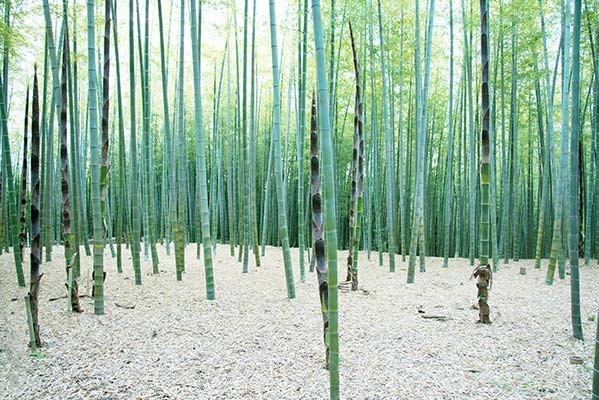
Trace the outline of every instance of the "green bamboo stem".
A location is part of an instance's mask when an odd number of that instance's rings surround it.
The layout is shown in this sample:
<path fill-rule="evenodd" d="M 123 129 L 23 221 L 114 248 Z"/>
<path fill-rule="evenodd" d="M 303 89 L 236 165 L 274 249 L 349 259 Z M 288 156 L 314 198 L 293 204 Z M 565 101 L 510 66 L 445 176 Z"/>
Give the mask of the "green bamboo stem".
<path fill-rule="evenodd" d="M 141 285 L 142 281 L 141 275 L 140 254 L 140 212 L 139 208 L 141 203 L 138 170 L 137 149 L 136 126 L 135 107 L 136 103 L 135 88 L 134 38 L 134 21 L 133 0 L 129 0 L 129 60 L 130 100 L 130 137 L 129 141 L 130 149 L 130 167 L 131 181 L 129 189 L 131 194 L 131 226 L 130 247 L 132 255 L 134 273 L 136 285 Z"/>
<path fill-rule="evenodd" d="M 256 35 L 256 0 L 253 1 L 252 22 L 251 53 L 250 92 L 250 107 L 249 130 L 250 141 L 249 156 L 249 170 L 250 196 L 251 224 L 251 235 L 255 262 L 258 268 L 261 264 L 258 233 L 258 209 L 255 186 L 257 182 L 256 166 L 257 150 L 257 140 L 256 101 L 256 53 L 255 49 Z"/>
<path fill-rule="evenodd" d="M 249 231 L 251 223 L 251 186 L 249 168 L 250 170 L 250 164 L 248 152 L 248 118 L 247 91 L 248 81 L 247 77 L 248 63 L 248 16 L 249 2 L 246 0 L 244 2 L 243 50 L 242 61 L 242 76 L 241 111 L 241 124 L 242 158 L 243 168 L 240 172 L 240 176 L 244 182 L 241 196 L 242 200 L 243 224 L 243 241 L 244 245 L 243 250 L 243 272 L 248 273 L 249 246 L 250 236 Z M 238 63 L 241 59 L 237 59 Z"/>
<path fill-rule="evenodd" d="M 167 229 L 170 227 L 175 245 L 175 260 L 176 266 L 183 261 L 178 259 L 180 256 L 180 249 L 181 243 L 178 242 L 181 238 L 178 231 L 181 229 L 179 221 L 177 219 L 177 200 L 176 173 L 174 154 L 173 138 L 171 134 L 168 94 L 168 79 L 166 63 L 162 6 L 162 0 L 157 1 L 158 8 L 160 43 L 162 86 L 164 122 L 164 134 L 166 151 L 168 163 L 167 171 L 168 171 L 168 223 Z M 176 268 L 178 274 L 177 279 L 180 280 L 180 268 Z M 163 165 L 167 162 L 163 159 Z"/>
<path fill-rule="evenodd" d="M 271 139 L 269 146 L 267 168 L 266 176 L 265 181 L 263 198 L 264 198 L 263 206 L 262 219 L 262 237 L 261 244 L 262 242 L 261 253 L 263 257 L 264 255 L 265 247 L 267 239 L 268 221 L 270 200 L 271 194 L 271 180 L 273 164 L 274 152 L 274 144 Z M 272 133 L 270 136 L 272 137 Z"/>
<path fill-rule="evenodd" d="M 11 235 L 11 239 L 13 250 L 13 258 L 14 260 L 18 286 L 24 287 L 25 283 L 21 259 L 21 252 L 18 228 L 17 206 L 17 202 L 11 162 L 11 154 L 8 136 L 8 131 L 7 116 L 5 98 L 5 89 L 4 82 L 0 80 L 0 118 L 2 126 L 2 149 L 3 167 L 5 180 L 6 200 L 8 204 L 10 223 L 8 227 Z"/>
<path fill-rule="evenodd" d="M 420 49 L 419 1 L 416 1 L 415 27 L 417 47 L 416 45 L 415 59 L 416 83 L 415 87 L 416 95 L 416 131 L 417 145 L 416 180 L 416 191 L 414 197 L 414 207 L 412 229 L 412 235 L 410 243 L 410 256 L 408 268 L 408 274 L 407 283 L 413 283 L 417 248 L 420 244 L 420 271 L 424 273 L 424 257 L 425 253 L 424 230 L 424 192 L 426 144 L 426 115 L 428 91 L 430 75 L 430 58 L 432 39 L 432 33 L 434 10 L 434 0 L 431 0 L 429 4 L 429 19 L 426 39 L 425 69 L 423 82 L 420 81 L 421 60 Z"/>
<path fill-rule="evenodd" d="M 67 50 L 67 87 L 68 99 L 70 106 L 68 109 L 68 117 L 70 130 L 69 149 L 68 148 L 70 169 L 69 184 L 71 195 L 71 202 L 72 206 L 71 221 L 74 232 L 71 243 L 74 256 L 73 267 L 74 277 L 80 277 L 80 244 L 83 240 L 82 235 L 80 201 L 76 168 L 78 158 L 76 144 L 76 137 L 79 135 L 76 115 L 78 112 L 78 106 L 75 99 L 73 64 L 70 54 L 70 44 L 67 42 L 66 46 Z M 63 0 L 63 19 L 66 20 L 67 10 L 67 2 Z"/>
<path fill-rule="evenodd" d="M 510 158 L 511 164 L 511 182 L 510 186 L 512 207 L 512 227 L 513 231 L 512 236 L 511 251 L 514 261 L 519 261 L 520 243 L 520 212 L 522 211 L 520 205 L 520 179 L 519 156 L 519 127 L 518 121 L 519 111 L 517 97 L 518 99 L 518 87 L 517 83 L 518 71 L 517 36 L 517 28 L 513 21 L 512 32 L 512 73 L 510 119 L 511 140 L 510 141 L 512 154 Z"/>
<path fill-rule="evenodd" d="M 54 125 L 53 121 L 54 109 L 56 106 L 56 112 L 60 118 L 61 97 L 60 84 L 58 72 L 59 66 L 55 44 L 48 0 L 43 0 L 43 6 L 45 22 L 47 47 L 50 58 L 50 64 L 52 76 L 53 89 L 52 94 L 52 105 L 50 109 L 50 118 L 48 136 L 46 143 L 47 145 L 46 165 L 53 165 L 53 129 Z M 52 209 L 50 201 L 46 201 L 46 212 L 42 215 L 46 215 L 45 234 L 45 238 L 46 254 L 45 258 L 47 262 L 51 261 L 52 242 L 51 229 L 53 225 L 51 222 L 51 215 Z M 48 168 L 46 175 L 45 199 L 55 199 L 51 192 L 51 188 L 54 187 L 52 169 Z M 61 39 L 64 32 L 61 32 Z M 59 38 L 59 43 L 62 42 Z"/>
<path fill-rule="evenodd" d="M 386 166 L 386 173 L 385 177 L 386 181 L 387 205 L 387 236 L 389 259 L 389 272 L 395 272 L 395 255 L 396 247 L 394 213 L 395 215 L 394 201 L 393 197 L 395 192 L 395 181 L 393 175 L 394 165 L 394 161 L 392 148 L 393 134 L 389 126 L 389 114 L 386 61 L 385 56 L 385 45 L 383 35 L 382 13 L 380 0 L 377 1 L 378 9 L 379 37 L 381 57 L 382 90 L 383 106 L 383 121 L 385 136 Z"/>
<path fill-rule="evenodd" d="M 109 170 L 109 162 L 108 158 L 109 146 L 109 136 L 108 132 L 109 118 L 109 94 L 110 72 L 110 44 L 111 0 L 105 0 L 105 18 L 103 52 L 104 50 L 102 97 L 101 124 L 102 135 L 101 144 L 100 175 L 100 203 L 105 236 L 110 242 L 113 235 L 108 234 L 111 225 L 107 205 Z"/>
<path fill-rule="evenodd" d="M 153 145 L 152 133 L 150 123 L 151 114 L 150 89 L 150 76 L 149 71 L 150 67 L 149 52 L 149 0 L 146 0 L 145 10 L 144 25 L 143 69 L 142 92 L 145 94 L 142 96 L 143 102 L 143 122 L 145 145 L 144 157 L 145 157 L 146 183 L 145 191 L 146 197 L 145 205 L 147 209 L 146 217 L 148 221 L 147 228 L 149 247 L 151 255 L 153 275 L 159 273 L 157 250 L 156 247 L 156 220 L 157 204 L 154 190 L 156 186 L 152 152 Z"/>
<path fill-rule="evenodd" d="M 469 177 L 468 181 L 469 187 L 469 192 L 468 237 L 468 257 L 470 261 L 470 265 L 474 265 L 475 253 L 476 248 L 475 244 L 476 214 L 476 172 L 475 147 L 476 136 L 474 126 L 474 110 L 472 64 L 472 45 L 468 34 L 470 30 L 467 26 L 467 18 L 465 6 L 465 2 L 462 0 L 462 12 L 464 23 L 464 52 L 466 68 L 467 100 L 468 108 L 467 112 L 468 122 L 468 141 L 469 153 L 468 157 L 469 165 Z"/>
<path fill-rule="evenodd" d="M 360 239 L 361 220 L 363 209 L 363 184 L 364 152 L 363 113 L 363 108 L 361 90 L 361 86 L 358 57 L 351 22 L 349 22 L 349 26 L 353 57 L 355 80 L 356 78 L 355 95 L 354 139 L 354 144 L 352 160 L 352 181 L 350 205 L 350 221 L 349 226 L 350 232 L 349 251 L 347 265 L 347 276 L 346 280 L 351 280 L 353 292 L 358 289 L 358 254 Z"/>
<path fill-rule="evenodd" d="M 563 7 L 564 22 L 564 38 L 562 44 L 563 51 L 562 64 L 562 107 L 561 111 L 562 121 L 562 125 L 560 141 L 560 155 L 557 196 L 554 200 L 555 206 L 554 216 L 553 237 L 549 262 L 545 283 L 552 286 L 557 260 L 564 260 L 563 249 L 563 224 L 566 213 L 564 211 L 564 199 L 567 185 L 566 181 L 568 168 L 568 157 L 569 139 L 568 135 L 569 95 L 568 85 L 570 73 L 570 53 L 569 49 L 570 39 L 570 12 L 569 7 Z"/>
<path fill-rule="evenodd" d="M 191 33 L 194 85 L 195 123 L 197 146 L 198 151 L 197 155 L 198 159 L 199 192 L 201 216 L 201 231 L 204 254 L 205 279 L 206 283 L 206 295 L 208 300 L 215 299 L 214 281 L 212 263 L 212 252 L 210 238 L 210 226 L 209 209 L 207 193 L 206 174 L 206 163 L 204 137 L 204 131 L 202 119 L 201 89 L 200 80 L 201 73 L 200 68 L 200 48 L 198 42 L 198 30 L 196 16 L 196 4 L 195 0 L 191 0 L 190 5 Z"/>
<path fill-rule="evenodd" d="M 489 141 L 490 121 L 489 98 L 489 66 L 488 35 L 489 29 L 488 22 L 488 5 L 487 0 L 480 0 L 481 40 L 481 55 L 482 75 L 481 79 L 482 117 L 481 148 L 481 169 L 480 173 L 481 187 L 481 205 L 480 238 L 480 264 L 485 265 L 489 264 L 490 236 L 489 209 Z"/>
<path fill-rule="evenodd" d="M 185 178 L 184 173 L 185 167 L 184 126 L 184 106 L 183 91 L 184 69 L 184 54 L 185 0 L 181 0 L 180 9 L 180 26 L 179 51 L 177 87 L 177 147 L 176 145 L 177 175 L 178 183 L 175 192 L 177 202 L 172 206 L 177 210 L 173 224 L 173 232 L 175 243 L 175 253 L 176 275 L 177 281 L 181 281 L 184 269 L 185 247 L 183 222 L 185 213 L 185 193 L 183 188 L 185 187 Z M 174 171 L 175 166 L 173 161 L 172 166 Z"/>
<path fill-rule="evenodd" d="M 80 142 L 81 130 L 79 104 L 79 89 L 75 82 L 78 82 L 78 63 L 76 57 L 72 59 L 72 82 L 69 78 L 69 85 L 72 85 L 72 106 L 73 114 L 72 121 L 75 127 L 71 131 L 71 148 L 73 183 L 73 206 L 77 215 L 73 217 L 73 221 L 76 225 L 77 234 L 75 236 L 76 241 L 73 246 L 77 251 L 74 268 L 76 277 L 80 276 L 80 262 L 79 242 L 82 242 L 87 257 L 91 254 L 88 236 L 88 227 L 87 223 L 88 219 L 85 213 L 86 208 L 86 194 L 83 175 L 85 171 L 85 167 L 80 164 L 82 159 Z M 78 31 L 77 18 L 77 8 L 74 8 L 74 22 L 73 27 L 74 31 Z M 73 35 L 73 52 L 77 54 L 77 35 Z"/>
<path fill-rule="evenodd" d="M 19 233 L 21 258 L 23 261 L 23 250 L 27 237 L 26 216 L 27 194 L 27 160 L 28 138 L 29 99 L 29 86 L 27 86 L 25 109 L 24 124 L 23 147 L 23 152 L 21 172 L 21 177 L 19 209 L 19 220 L 21 229 Z"/>
<path fill-rule="evenodd" d="M 298 1 L 298 64 L 299 68 L 298 77 L 298 101 L 299 105 L 298 109 L 297 148 L 297 204 L 298 242 L 300 277 L 300 282 L 305 282 L 305 267 L 304 263 L 305 241 L 305 216 L 304 189 L 305 185 L 303 172 L 305 163 L 304 156 L 304 141 L 306 110 L 306 81 L 307 59 L 307 32 L 308 10 L 308 1 L 304 0 L 303 3 Z"/>
<path fill-rule="evenodd" d="M 571 319 L 574 338 L 583 340 L 583 334 L 581 318 L 579 263 L 579 235 L 580 231 L 579 208 L 579 153 L 581 129 L 580 112 L 580 46 L 581 16 L 581 0 L 574 0 L 574 14 L 572 38 L 572 79 L 571 83 L 572 99 L 572 106 L 570 151 L 569 214 L 569 223 L 568 240 L 570 271 L 571 275 L 570 283 L 571 293 Z M 569 13 L 569 3 L 566 12 Z"/>
<path fill-rule="evenodd" d="M 450 52 L 449 93 L 448 126 L 448 145 L 446 166 L 445 173 L 445 194 L 444 217 L 444 232 L 443 236 L 444 240 L 444 256 L 443 267 L 448 267 L 448 262 L 450 247 L 450 230 L 452 215 L 451 216 L 453 191 L 453 166 L 454 140 L 453 111 L 454 89 L 454 46 L 453 39 L 454 35 L 453 22 L 453 2 L 450 0 L 450 14 L 449 18 L 450 30 Z"/>
<path fill-rule="evenodd" d="M 338 281 L 337 258 L 337 232 L 336 228 L 335 179 L 333 168 L 334 154 L 330 127 L 329 110 L 326 106 L 329 102 L 326 81 L 326 66 L 322 28 L 322 22 L 320 0 L 312 0 L 312 9 L 316 56 L 317 78 L 319 113 L 319 132 L 322 139 L 323 179 L 323 192 L 324 208 L 326 252 L 328 272 L 328 316 L 329 324 L 328 329 L 330 354 L 329 358 L 330 388 L 330 400 L 339 400 L 339 353 L 338 330 Z M 273 62 L 276 58 L 276 54 L 273 50 Z"/>
<path fill-rule="evenodd" d="M 288 298 L 291 299 L 295 298 L 295 288 L 289 246 L 289 237 L 287 224 L 285 190 L 283 184 L 281 157 L 281 138 L 280 134 L 281 116 L 281 103 L 280 84 L 279 61 L 277 39 L 275 4 L 274 0 L 269 0 L 270 29 L 271 45 L 271 54 L 273 74 L 273 97 L 274 117 L 272 134 L 274 151 L 273 149 L 274 172 L 276 188 L 279 229 L 282 244 L 287 291 Z M 327 101 L 321 104 L 328 104 Z"/>
<path fill-rule="evenodd" d="M 93 250 L 94 294 L 94 313 L 97 315 L 104 315 L 104 310 L 103 282 L 104 280 L 103 257 L 104 244 L 100 187 L 100 148 L 98 134 L 97 117 L 98 119 L 97 106 L 96 58 L 95 49 L 95 21 L 94 10 L 95 12 L 94 0 L 87 0 L 87 19 L 88 25 L 87 29 L 88 47 L 88 98 L 89 120 L 90 148 L 91 189 L 92 205 L 93 235 Z"/>
<path fill-rule="evenodd" d="M 115 56 L 117 96 L 118 128 L 118 190 L 117 213 L 115 234 L 117 245 L 117 272 L 122 273 L 122 243 L 123 237 L 126 231 L 125 227 L 126 197 L 127 190 L 126 185 L 125 171 L 126 171 L 124 126 L 123 103 L 121 86 L 120 58 L 119 53 L 117 23 L 113 24 L 113 40 Z M 111 12 L 116 22 L 118 20 L 116 14 L 117 8 L 114 0 L 111 1 Z"/>

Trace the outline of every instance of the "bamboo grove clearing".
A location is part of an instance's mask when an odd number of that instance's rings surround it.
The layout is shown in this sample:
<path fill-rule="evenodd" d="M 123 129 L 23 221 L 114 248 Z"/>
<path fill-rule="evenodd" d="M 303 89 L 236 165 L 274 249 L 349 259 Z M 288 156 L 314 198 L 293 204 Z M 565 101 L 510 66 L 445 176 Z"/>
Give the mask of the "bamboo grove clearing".
<path fill-rule="evenodd" d="M 599 398 L 598 274 L 599 234 L 599 3 L 590 0 L 434 1 L 329 0 L 265 1 L 137 0 L 3 1 L 2 12 L 0 235 L 1 294 L 0 359 L 8 365 L 0 390 L 8 398 L 325 398 L 468 398 Z M 148 351 L 130 339 L 140 335 Z M 536 373 L 549 368 L 556 378 Z M 28 378 L 40 374 L 43 385 Z"/>

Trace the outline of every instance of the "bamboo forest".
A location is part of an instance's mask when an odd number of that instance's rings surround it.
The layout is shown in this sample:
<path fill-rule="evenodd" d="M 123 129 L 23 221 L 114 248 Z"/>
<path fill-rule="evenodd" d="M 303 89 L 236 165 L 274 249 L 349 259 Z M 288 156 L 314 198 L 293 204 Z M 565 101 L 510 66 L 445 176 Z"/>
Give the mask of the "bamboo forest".
<path fill-rule="evenodd" d="M 0 0 L 0 398 L 9 400 L 224 399 L 387 399 L 486 399 L 599 400 L 599 0 Z"/>

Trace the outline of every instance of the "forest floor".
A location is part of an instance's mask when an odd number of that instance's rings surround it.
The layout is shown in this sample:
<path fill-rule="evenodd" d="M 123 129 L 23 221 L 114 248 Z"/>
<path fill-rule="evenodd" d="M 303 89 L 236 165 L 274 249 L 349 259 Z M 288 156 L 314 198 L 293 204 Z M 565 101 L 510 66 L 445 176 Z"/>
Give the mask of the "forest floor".
<path fill-rule="evenodd" d="M 182 282 L 176 282 L 173 258 L 159 245 L 160 275 L 151 275 L 151 261 L 143 261 L 143 286 L 134 285 L 129 250 L 124 250 L 124 273 L 117 274 L 115 260 L 106 251 L 105 316 L 94 316 L 92 300 L 83 297 L 84 314 L 66 314 L 66 299 L 48 300 L 65 294 L 64 260 L 61 247 L 54 247 L 52 263 L 44 263 L 40 297 L 40 321 L 44 358 L 29 356 L 24 300 L 27 290 L 16 286 L 12 254 L 0 255 L 0 399 L 29 400 L 112 399 L 328 399 L 328 371 L 324 369 L 321 314 L 315 273 L 306 272 L 306 282 L 300 284 L 297 249 L 292 249 L 297 299 L 287 300 L 281 249 L 268 247 L 261 267 L 255 267 L 251 257 L 249 274 L 242 274 L 241 265 L 225 245 L 219 245 L 214 259 L 216 290 L 216 301 L 205 300 L 203 261 L 195 260 L 195 244 L 186 248 L 186 272 Z M 512 262 L 497 273 L 490 298 L 492 325 L 475 324 L 479 312 L 471 307 L 476 301 L 475 281 L 469 279 L 472 269 L 467 260 L 453 259 L 447 269 L 442 268 L 442 258 L 427 258 L 427 273 L 417 273 L 415 284 L 406 285 L 407 263 L 396 257 L 397 272 L 378 266 L 378 253 L 372 253 L 370 262 L 364 253 L 360 254 L 360 285 L 369 291 L 339 293 L 341 399 L 590 399 L 596 321 L 591 321 L 599 304 L 599 267 L 581 267 L 581 304 L 585 342 L 573 339 L 570 321 L 570 281 L 557 278 L 553 286 L 545 286 L 546 260 L 542 269 L 534 269 L 534 261 Z M 91 277 L 91 257 L 82 257 L 82 277 Z M 340 279 L 344 279 L 346 250 L 339 252 Z M 80 293 L 91 293 L 90 279 L 80 279 Z M 582 365 L 570 365 L 570 356 L 582 357 Z M 446 320 L 424 319 L 422 315 L 443 315 Z M 527 268 L 527 276 L 519 275 L 520 266 Z M 131 309 L 118 308 L 115 303 L 136 307 Z"/>

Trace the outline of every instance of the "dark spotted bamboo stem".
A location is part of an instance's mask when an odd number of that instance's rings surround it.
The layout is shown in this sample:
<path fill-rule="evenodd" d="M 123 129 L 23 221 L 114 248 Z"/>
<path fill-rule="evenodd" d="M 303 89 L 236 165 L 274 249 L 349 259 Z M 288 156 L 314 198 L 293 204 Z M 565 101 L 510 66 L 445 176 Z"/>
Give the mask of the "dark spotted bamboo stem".
<path fill-rule="evenodd" d="M 312 227 L 314 254 L 315 259 L 319 291 L 323 322 L 323 332 L 326 349 L 326 357 L 327 369 L 329 362 L 329 349 L 327 337 L 328 321 L 328 293 L 327 266 L 325 252 L 324 230 L 322 212 L 322 200 L 320 190 L 321 183 L 320 178 L 318 132 L 317 119 L 316 102 L 313 94 L 311 109 L 310 142 L 310 152 L 311 156 L 310 161 L 310 188 L 312 212 Z"/>
<path fill-rule="evenodd" d="M 40 347 L 41 343 L 38 319 L 38 303 L 39 285 L 41 276 L 40 271 L 40 163 L 40 135 L 39 112 L 39 99 L 38 90 L 37 69 L 35 68 L 34 76 L 32 101 L 31 148 L 31 196 L 30 211 L 31 225 L 30 230 L 31 240 L 30 263 L 30 283 L 29 294 L 36 347 Z"/>

